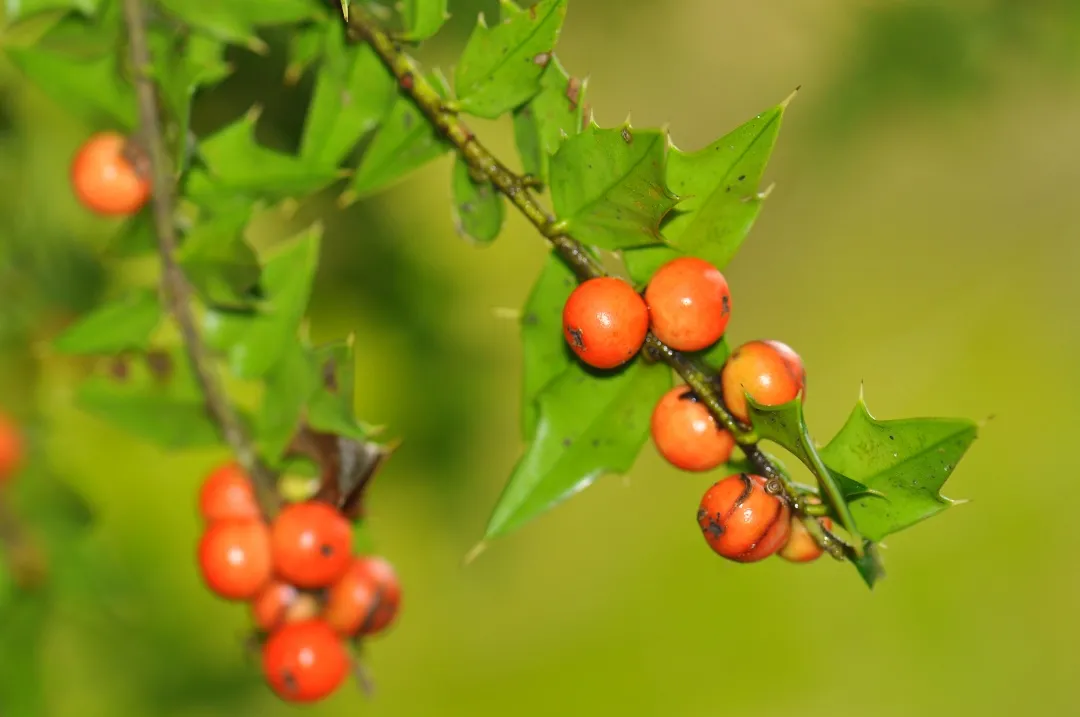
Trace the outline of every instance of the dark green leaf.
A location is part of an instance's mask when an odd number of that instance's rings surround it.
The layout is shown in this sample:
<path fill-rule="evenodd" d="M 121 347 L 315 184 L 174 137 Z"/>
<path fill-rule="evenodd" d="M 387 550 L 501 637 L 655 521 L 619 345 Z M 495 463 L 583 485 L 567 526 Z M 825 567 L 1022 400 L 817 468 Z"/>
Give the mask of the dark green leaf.
<path fill-rule="evenodd" d="M 540 414 L 535 398 L 553 379 L 565 373 L 572 360 L 572 354 L 563 336 L 562 321 L 563 306 L 577 283 L 575 275 L 556 253 L 551 252 L 527 300 L 521 318 L 521 330 L 524 362 L 521 399 L 522 435 L 525 440 L 532 440 Z"/>
<path fill-rule="evenodd" d="M 489 181 L 476 181 L 472 176 L 468 163 L 460 157 L 454 163 L 452 177 L 452 195 L 456 226 L 460 234 L 465 237 L 481 243 L 490 243 L 496 239 L 501 229 L 504 218 L 505 208 L 501 195 Z"/>
<path fill-rule="evenodd" d="M 243 232 L 254 211 L 254 205 L 246 205 L 227 212 L 220 213 L 198 224 L 185 235 L 177 258 L 187 277 L 209 306 L 238 309 L 250 307 L 253 302 L 260 275 L 259 261 L 254 251 L 244 239 Z"/>
<path fill-rule="evenodd" d="M 291 32 L 288 40 L 287 53 L 288 60 L 285 73 L 286 82 L 295 83 L 320 57 L 324 49 L 327 35 L 325 27 L 319 24 L 312 24 L 297 28 Z"/>
<path fill-rule="evenodd" d="M 74 58 L 36 47 L 24 48 L 8 47 L 7 53 L 12 62 L 31 82 L 64 108 L 94 121 L 104 116 L 123 130 L 132 130 L 136 123 L 136 104 L 132 86 L 121 78 L 116 56 L 112 55 L 93 59 Z"/>
<path fill-rule="evenodd" d="M 540 91 L 527 103 L 514 110 L 513 122 L 516 145 L 521 156 L 524 171 L 544 182 L 548 181 L 550 159 L 561 145 L 563 138 L 581 133 L 585 123 L 584 109 L 585 103 L 586 83 L 568 75 L 556 57 L 553 57 L 540 79 Z"/>
<path fill-rule="evenodd" d="M 885 573 L 878 549 L 875 544 L 868 540 L 864 544 L 864 555 L 861 557 L 850 556 L 849 558 L 869 588 L 873 588 L 875 584 L 885 577 Z"/>
<path fill-rule="evenodd" d="M 322 225 L 314 225 L 265 262 L 262 277 L 262 287 L 265 297 L 265 305 L 254 315 L 239 315 L 209 310 L 204 319 L 204 327 L 208 341 L 215 347 L 227 353 L 231 371 L 240 378 L 260 378 L 276 365 L 290 344 L 297 341 L 297 333 L 309 299 L 318 262 L 320 240 L 322 232 Z"/>
<path fill-rule="evenodd" d="M 265 388 L 256 427 L 259 446 L 265 457 L 273 464 L 281 459 L 300 425 L 305 407 L 316 386 L 313 359 L 300 341 L 287 343 L 277 364 L 270 369 L 265 378 Z"/>
<path fill-rule="evenodd" d="M 447 10 L 447 0 L 404 0 L 403 14 L 405 29 L 402 35 L 402 39 L 417 42 L 427 39 L 435 35 L 450 16 Z"/>
<path fill-rule="evenodd" d="M 514 470 L 497 504 L 486 530 L 487 539 L 510 532 L 588 486 L 599 476 L 609 473 L 623 473 L 631 468 L 648 434 L 650 418 L 655 402 L 672 384 L 671 372 L 664 366 L 635 361 L 616 374 L 597 376 L 575 361 L 537 397 L 540 415 L 534 438 Z"/>
<path fill-rule="evenodd" d="M 104 0 L 8 0 L 4 5 L 4 16 L 5 24 L 10 24 L 14 22 L 46 11 L 57 10 L 68 10 L 77 11 L 86 15 L 95 15 Z"/>
<path fill-rule="evenodd" d="M 101 306 L 68 328 L 53 341 L 54 348 L 61 353 L 82 355 L 107 354 L 145 350 L 162 317 L 162 308 L 156 292 L 148 290 L 132 291 L 119 300 Z"/>
<path fill-rule="evenodd" d="M 632 247 L 624 249 L 622 253 L 623 263 L 632 282 L 640 286 L 646 285 L 657 270 L 666 263 L 684 254 L 666 245 L 652 245 L 640 247 Z"/>
<path fill-rule="evenodd" d="M 325 16 L 322 4 L 311 0 L 265 0 L 261 2 L 221 2 L 217 0 L 160 0 L 164 7 L 187 24 L 226 42 L 243 45 L 253 49 L 260 49 L 265 46 L 255 35 L 255 27 L 296 23 Z"/>
<path fill-rule="evenodd" d="M 977 435 L 977 425 L 970 420 L 933 418 L 878 421 L 868 412 L 865 402 L 861 398 L 844 426 L 820 454 L 829 468 L 881 494 L 850 499 L 850 509 L 862 534 L 871 540 L 878 541 L 943 511 L 956 503 L 940 494 L 940 490 Z"/>
<path fill-rule="evenodd" d="M 566 140 L 551 159 L 551 196 L 557 216 L 568 225 L 568 232 L 584 244 L 610 249 L 661 242 L 659 227 L 661 219 L 676 204 L 677 198 L 664 185 L 664 165 L 667 155 L 667 135 L 659 130 L 632 130 L 629 125 L 603 130 L 592 122 L 583 132 Z"/>
<path fill-rule="evenodd" d="M 337 167 L 365 134 L 376 128 L 389 111 L 397 95 L 396 84 L 369 44 L 346 44 L 342 23 L 329 23 L 325 54 L 317 76 L 314 92 L 309 107 L 300 149 L 300 157 L 314 166 Z"/>
<path fill-rule="evenodd" d="M 529 100 L 540 90 L 540 79 L 551 58 L 566 12 L 566 0 L 543 0 L 523 12 L 516 12 L 516 6 L 509 12 L 503 10 L 504 19 L 496 26 L 487 28 L 482 14 L 456 66 L 455 85 L 461 110 L 478 117 L 493 119 Z M 504 0 L 503 6 L 514 4 Z"/>
<path fill-rule="evenodd" d="M 410 98 L 399 94 L 391 109 L 366 150 L 354 176 L 348 195 L 351 199 L 368 195 L 392 185 L 413 171 L 450 150 L 450 146 L 441 139 Z M 449 96 L 449 90 L 441 74 L 435 72 L 428 78 L 444 98 Z"/>

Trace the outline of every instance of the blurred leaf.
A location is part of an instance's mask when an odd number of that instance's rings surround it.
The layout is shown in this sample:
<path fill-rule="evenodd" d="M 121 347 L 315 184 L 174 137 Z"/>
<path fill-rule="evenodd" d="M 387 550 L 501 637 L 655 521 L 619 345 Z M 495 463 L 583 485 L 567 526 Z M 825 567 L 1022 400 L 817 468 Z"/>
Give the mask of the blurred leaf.
<path fill-rule="evenodd" d="M 158 247 L 153 215 L 150 207 L 146 207 L 135 215 L 127 219 L 116 232 L 108 246 L 109 251 L 112 255 L 123 258 L 131 257 L 156 252 Z"/>
<path fill-rule="evenodd" d="M 927 418 L 880 421 L 872 417 L 861 398 L 843 427 L 820 453 L 829 468 L 882 494 L 865 496 L 850 501 L 850 508 L 862 535 L 876 542 L 943 511 L 955 503 L 940 494 L 940 490 L 977 435 L 977 424 L 964 419 Z"/>
<path fill-rule="evenodd" d="M 352 341 L 341 341 L 317 348 L 314 353 L 314 389 L 307 403 L 307 422 L 316 431 L 343 436 L 358 441 L 365 441 L 371 429 L 357 419 L 354 408 L 355 388 L 355 363 Z"/>
<path fill-rule="evenodd" d="M 540 79 L 540 91 L 528 102 L 514 110 L 513 122 L 516 145 L 521 156 L 524 171 L 544 182 L 548 181 L 550 159 L 560 147 L 564 137 L 572 136 L 581 133 L 585 121 L 584 112 L 586 83 L 580 80 L 572 79 L 554 55 Z"/>
<path fill-rule="evenodd" d="M 267 374 L 279 361 L 290 345 L 298 341 L 297 333 L 306 309 L 318 263 L 319 249 L 322 227 L 318 223 L 304 231 L 265 263 L 262 276 L 262 286 L 266 302 L 256 314 L 240 315 L 209 310 L 204 318 L 204 328 L 208 342 L 227 353 L 231 371 L 239 378 L 259 378 Z"/>
<path fill-rule="evenodd" d="M 664 185 L 664 164 L 667 154 L 667 138 L 664 132 L 657 130 L 632 131 L 629 125 L 603 130 L 593 123 L 581 133 L 566 140 L 551 159 L 551 195 L 557 217 L 568 224 L 568 232 L 584 244 L 611 249 L 662 241 L 659 229 L 660 220 L 676 204 L 677 198 Z"/>
<path fill-rule="evenodd" d="M 4 11 L 3 16 L 6 24 L 10 24 L 16 21 L 50 10 L 66 10 L 77 11 L 86 15 L 95 15 L 104 0 L 7 0 L 4 4 Z"/>
<path fill-rule="evenodd" d="M 346 44 L 343 24 L 329 22 L 325 53 L 318 73 L 301 140 L 300 157 L 311 164 L 330 167 L 339 165 L 365 134 L 376 128 L 389 111 L 397 95 L 395 81 L 368 44 Z"/>
<path fill-rule="evenodd" d="M 484 538 L 488 539 L 510 532 L 590 485 L 599 476 L 609 473 L 623 473 L 631 468 L 648 435 L 650 418 L 655 402 L 672 384 L 671 372 L 665 367 L 636 361 L 617 373 L 597 376 L 576 362 L 570 364 L 564 373 L 550 383 L 537 398 L 540 416 L 534 438 L 512 473 L 489 522 Z"/>
<path fill-rule="evenodd" d="M 496 26 L 487 28 L 482 14 L 456 66 L 455 89 L 459 98 L 458 105 L 462 111 L 483 118 L 494 119 L 527 101 L 540 90 L 540 78 L 551 58 L 566 12 L 566 0 L 542 0 L 524 12 L 503 11 L 504 19 Z M 503 7 L 511 3 L 503 1 Z"/>
<path fill-rule="evenodd" d="M 263 43 L 256 38 L 255 28 L 259 26 L 290 24 L 325 17 L 322 4 L 311 0 L 264 0 L 260 2 L 221 2 L 217 0 L 161 0 L 161 5 L 187 24 L 229 43 L 243 45 L 253 49 L 264 47 Z"/>
<path fill-rule="evenodd" d="M 417 42 L 427 39 L 435 35 L 450 16 L 447 10 L 447 0 L 403 0 L 403 14 L 405 29 L 402 35 L 402 39 Z"/>
<path fill-rule="evenodd" d="M 300 341 L 287 343 L 277 363 L 270 369 L 265 378 L 265 388 L 256 427 L 259 445 L 267 459 L 272 463 L 278 463 L 301 423 L 305 406 L 316 385 L 311 357 Z"/>
<path fill-rule="evenodd" d="M 133 87 L 122 79 L 115 55 L 92 59 L 76 59 L 38 48 L 20 48 L 8 47 L 6 51 L 13 64 L 34 84 L 63 108 L 95 120 L 103 114 L 123 130 L 130 131 L 135 127 L 137 113 Z"/>
<path fill-rule="evenodd" d="M 12 598 L 5 603 L 0 611 L 0 662 L 4 667 L 0 672 L 0 707 L 5 715 L 24 715 L 34 717 L 45 714 L 45 687 L 42 682 L 41 664 L 47 619 L 52 607 L 52 602 L 45 594 L 16 590 Z"/>
<path fill-rule="evenodd" d="M 118 301 L 104 304 L 85 316 L 54 339 L 53 348 L 61 353 L 82 355 L 109 354 L 145 350 L 149 345 L 151 337 L 161 320 L 163 311 L 156 291 L 148 290 L 131 291 Z"/>
<path fill-rule="evenodd" d="M 285 74 L 285 80 L 289 83 L 295 83 L 321 57 L 326 43 L 327 33 L 324 24 L 310 24 L 295 28 L 289 35 L 286 51 L 287 59 Z"/>
<path fill-rule="evenodd" d="M 521 329 L 523 357 L 522 395 L 521 400 L 522 435 L 525 440 L 532 440 L 539 418 L 539 410 L 535 399 L 551 381 L 565 372 L 572 362 L 572 354 L 563 336 L 562 321 L 563 306 L 578 282 L 573 272 L 556 253 L 550 252 L 542 270 L 528 297 L 521 316 Z"/>
<path fill-rule="evenodd" d="M 219 195 L 232 196 L 239 192 L 253 193 L 271 199 L 276 199 L 313 193 L 333 182 L 338 176 L 337 169 L 330 167 L 313 165 L 296 156 L 275 151 L 260 145 L 254 137 L 259 113 L 253 110 L 239 120 L 227 126 L 202 142 L 199 147 L 200 155 L 209 168 L 208 182 L 204 183 L 197 174 L 193 174 L 187 189 L 192 198 Z"/>
<path fill-rule="evenodd" d="M 489 181 L 478 182 L 473 179 L 468 163 L 459 156 L 455 161 L 452 172 L 452 194 L 455 222 L 459 233 L 468 238 L 483 243 L 490 243 L 496 239 L 501 229 L 504 218 L 505 208 L 501 195 Z"/>
<path fill-rule="evenodd" d="M 412 100 L 403 94 L 399 94 L 382 125 L 378 130 L 364 154 L 354 175 L 349 195 L 359 198 L 385 188 L 400 180 L 413 171 L 450 150 L 450 146 L 444 141 L 421 113 Z M 442 97 L 449 98 L 449 89 L 443 76 L 436 71 L 428 77 Z"/>
<path fill-rule="evenodd" d="M 258 257 L 245 239 L 243 233 L 255 209 L 254 205 L 248 205 L 215 215 L 199 223 L 184 236 L 177 258 L 187 277 L 209 306 L 238 309 L 250 307 L 257 295 L 260 270 Z"/>
<path fill-rule="evenodd" d="M 876 544 L 868 540 L 864 544 L 864 553 L 863 557 L 848 556 L 848 557 L 868 587 L 872 589 L 885 575 L 884 567 Z"/>

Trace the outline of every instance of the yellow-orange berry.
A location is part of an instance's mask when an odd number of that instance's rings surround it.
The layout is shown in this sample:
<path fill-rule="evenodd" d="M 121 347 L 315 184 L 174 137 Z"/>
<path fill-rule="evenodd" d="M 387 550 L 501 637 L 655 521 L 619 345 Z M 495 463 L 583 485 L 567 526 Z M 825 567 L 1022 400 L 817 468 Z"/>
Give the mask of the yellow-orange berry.
<path fill-rule="evenodd" d="M 99 214 L 109 216 L 127 216 L 135 213 L 146 203 L 151 193 L 151 183 L 148 178 L 141 175 L 124 154 L 128 139 L 117 132 L 103 132 L 91 136 L 82 146 L 74 157 L 71 167 L 71 181 L 76 197 L 87 208 Z"/>
<path fill-rule="evenodd" d="M 697 515 L 698 523 L 707 542 L 716 553 L 735 562 L 755 562 L 770 556 L 782 547 L 789 537 L 791 511 L 786 501 L 766 491 L 766 478 L 757 475 L 737 474 L 723 479 L 711 487 L 702 498 Z"/>
<path fill-rule="evenodd" d="M 787 541 L 777 554 L 785 560 L 796 563 L 802 563 L 814 561 L 822 555 L 824 550 L 814 539 L 800 518 L 793 516 L 791 520 L 791 528 L 790 535 Z M 829 518 L 824 517 L 818 520 L 826 530 L 831 530 L 832 522 Z"/>
<path fill-rule="evenodd" d="M 587 280 L 574 289 L 564 306 L 563 315 L 563 330 L 565 339 L 575 354 L 588 365 L 602 369 L 614 368 L 630 360 L 641 348 L 648 330 L 648 311 L 644 301 L 626 281 L 612 277 L 601 277 Z"/>
<path fill-rule="evenodd" d="M 687 386 L 680 386 L 666 393 L 657 403 L 651 416 L 651 434 L 653 442 L 659 452 L 669 463 L 685 471 L 701 472 L 710 470 L 726 462 L 731 456 L 735 441 L 731 433 L 719 426 L 707 408 Z"/>
<path fill-rule="evenodd" d="M 716 267 L 704 260 L 694 257 L 680 257 L 660 267 L 652 277 L 645 291 L 644 297 L 649 310 L 651 330 L 658 339 L 677 351 L 697 351 L 709 347 L 723 336 L 730 318 L 731 304 L 730 291 L 725 277 Z"/>
<path fill-rule="evenodd" d="M 748 407 L 745 395 L 746 392 L 761 405 L 770 406 L 787 403 L 801 393 L 805 402 L 806 372 L 800 356 L 788 346 L 778 341 L 761 340 L 745 343 L 732 353 L 721 370 L 721 383 L 724 402 L 732 416 L 746 424 L 749 420 Z"/>

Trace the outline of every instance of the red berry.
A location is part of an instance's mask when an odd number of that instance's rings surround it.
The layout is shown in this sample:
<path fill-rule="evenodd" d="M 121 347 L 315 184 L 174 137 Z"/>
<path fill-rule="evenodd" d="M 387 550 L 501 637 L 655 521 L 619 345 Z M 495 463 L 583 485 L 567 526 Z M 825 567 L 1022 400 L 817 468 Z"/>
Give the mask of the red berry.
<path fill-rule="evenodd" d="M 267 585 L 254 599 L 251 604 L 252 618 L 257 627 L 264 632 L 271 632 L 282 625 L 288 623 L 312 619 L 317 616 L 319 609 L 319 602 L 313 595 L 300 591 L 290 584 L 275 581 Z"/>
<path fill-rule="evenodd" d="M 767 406 L 781 405 L 792 400 L 801 393 L 804 402 L 806 387 L 806 371 L 798 354 L 784 343 L 771 341 L 752 341 L 742 345 L 732 353 L 721 370 L 721 381 L 724 402 L 732 416 L 745 423 L 749 422 L 748 407 L 744 392 L 749 393 L 759 404 Z"/>
<path fill-rule="evenodd" d="M 389 562 L 379 557 L 361 557 L 353 561 L 345 575 L 330 589 L 323 617 L 338 632 L 347 636 L 358 634 L 373 635 L 386 629 L 395 619 L 400 607 L 401 587 L 395 572 Z"/>
<path fill-rule="evenodd" d="M 198 557 L 203 579 L 209 589 L 221 597 L 232 600 L 250 600 L 270 581 L 272 576 L 269 531 L 262 521 L 248 520 L 244 521 L 224 521 L 211 524 L 204 533 L 198 546 Z"/>
<path fill-rule="evenodd" d="M 272 633 L 264 644 L 262 658 L 264 675 L 271 689 L 283 700 L 296 703 L 311 703 L 326 698 L 338 688 L 348 674 L 349 660 L 340 637 L 322 620 L 307 620 L 287 624 Z"/>
<path fill-rule="evenodd" d="M 348 520 L 331 505 L 316 500 L 287 505 L 274 520 L 271 526 L 271 540 L 274 568 L 279 578 L 300 588 L 315 589 L 327 587 L 338 580 L 348 568 L 351 556 L 352 531 Z"/>
<path fill-rule="evenodd" d="M 563 316 L 564 337 L 576 355 L 588 365 L 602 369 L 614 368 L 630 360 L 641 348 L 648 330 L 648 311 L 644 301 L 627 282 L 612 276 L 588 279 L 573 290 L 564 307 Z"/>
<path fill-rule="evenodd" d="M 9 417 L 0 412 L 0 483 L 4 482 L 12 477 L 21 467 L 24 456 L 24 447 L 22 434 L 17 424 Z"/>
<path fill-rule="evenodd" d="M 735 441 L 730 432 L 719 427 L 711 413 L 687 386 L 679 386 L 666 393 L 655 406 L 651 420 L 651 435 L 656 448 L 669 463 L 682 470 L 698 472 L 710 470 L 726 462 L 731 456 Z"/>
<path fill-rule="evenodd" d="M 251 483 L 243 469 L 236 462 L 229 462 L 212 471 L 201 486 L 199 497 L 199 510 L 202 517 L 208 522 L 223 520 L 237 520 L 258 519 L 261 514 Z"/>
<path fill-rule="evenodd" d="M 775 553 L 789 538 L 791 512 L 787 502 L 765 490 L 766 479 L 758 475 L 739 474 L 725 478 L 711 487 L 702 498 L 697 517 L 699 525 L 708 544 L 719 555 L 737 562 L 753 562 L 761 560 Z"/>
<path fill-rule="evenodd" d="M 693 257 L 681 257 L 668 262 L 655 272 L 646 289 L 644 298 L 649 310 L 651 330 L 658 339 L 677 351 L 698 351 L 711 346 L 723 336 L 730 318 L 731 298 L 727 282 L 723 274 L 709 262 Z"/>
<path fill-rule="evenodd" d="M 87 208 L 97 213 L 108 216 L 124 216 L 134 214 L 145 204 L 151 194 L 151 182 L 141 175 L 124 155 L 127 138 L 115 132 L 105 132 L 92 135 L 80 148 L 73 161 L 71 168 L 71 179 L 76 197 Z"/>
<path fill-rule="evenodd" d="M 787 541 L 777 554 L 785 560 L 796 563 L 802 563 L 814 561 L 822 555 L 824 550 L 814 539 L 799 517 L 792 516 L 790 536 Z M 828 517 L 820 518 L 821 525 L 827 530 L 831 530 L 832 522 Z"/>

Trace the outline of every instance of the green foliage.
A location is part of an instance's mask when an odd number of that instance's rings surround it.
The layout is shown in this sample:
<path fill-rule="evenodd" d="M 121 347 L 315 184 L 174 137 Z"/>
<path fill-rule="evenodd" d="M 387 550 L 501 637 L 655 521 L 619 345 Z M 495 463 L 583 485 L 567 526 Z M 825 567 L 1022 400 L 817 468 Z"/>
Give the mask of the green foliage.
<path fill-rule="evenodd" d="M 576 239 L 588 245 L 610 249 L 662 242 L 659 225 L 662 219 L 679 199 L 665 186 L 664 165 L 667 155 L 667 134 L 659 130 L 632 130 L 629 124 L 610 129 L 602 129 L 592 122 L 583 132 L 566 140 L 551 159 L 551 196 L 556 213 Z"/>
<path fill-rule="evenodd" d="M 452 188 L 453 207 L 458 231 L 464 236 L 480 243 L 490 243 L 496 239 L 501 229 L 504 218 L 505 210 L 503 199 L 489 180 L 475 178 L 467 162 L 459 157 L 454 163 L 451 182 Z"/>
<path fill-rule="evenodd" d="M 550 159 L 558 150 L 564 138 L 579 134 L 585 126 L 585 104 L 586 82 L 571 78 L 556 57 L 552 56 L 551 60 L 540 78 L 540 89 L 533 98 L 513 111 L 514 136 L 525 172 L 544 182 L 548 181 Z"/>
<path fill-rule="evenodd" d="M 300 342 L 293 342 L 288 344 L 277 362 L 265 376 L 263 397 L 256 425 L 256 435 L 262 455 L 273 464 L 283 458 L 287 448 L 301 424 L 305 406 L 312 394 L 317 380 L 311 357 Z"/>
<path fill-rule="evenodd" d="M 502 21 L 490 29 L 481 16 L 456 66 L 454 82 L 460 110 L 478 117 L 494 119 L 527 101 L 539 91 L 541 77 L 550 60 L 566 13 L 567 0 L 543 0 L 523 12 L 510 0 L 501 0 Z"/>
<path fill-rule="evenodd" d="M 118 300 L 100 306 L 54 339 L 53 347 L 62 353 L 88 355 L 121 353 L 129 351 L 142 351 L 149 347 L 152 336 L 162 317 L 162 310 L 157 291 L 147 290 L 130 291 Z"/>
<path fill-rule="evenodd" d="M 86 15 L 95 15 L 105 0 L 20 0 L 5 3 L 4 16 L 9 24 L 19 20 L 38 15 L 47 11 L 62 10 L 76 11 Z"/>
<path fill-rule="evenodd" d="M 447 11 L 447 0 L 403 0 L 403 12 L 405 29 L 402 35 L 402 39 L 418 42 L 434 36 L 450 17 Z"/>
<path fill-rule="evenodd" d="M 558 376 L 564 374 L 573 361 L 573 356 L 563 336 L 562 323 L 563 306 L 577 283 L 573 273 L 556 253 L 549 254 L 539 277 L 533 287 L 521 316 L 521 334 L 523 346 L 523 371 L 521 409 L 523 438 L 530 440 L 535 434 L 540 412 L 535 399 L 542 389 Z"/>
<path fill-rule="evenodd" d="M 256 49 L 262 48 L 264 44 L 256 35 L 256 27 L 294 23 L 323 17 L 325 13 L 323 5 L 315 0 L 271 0 L 249 3 L 232 3 L 215 0 L 161 0 L 161 5 L 172 14 L 189 26 L 223 41 Z"/>
<path fill-rule="evenodd" d="M 260 272 L 259 260 L 254 251 L 244 238 L 243 233 L 255 209 L 255 205 L 239 205 L 212 216 L 201 222 L 185 235 L 177 259 L 187 278 L 199 293 L 206 304 L 215 308 L 235 310 L 249 308 L 257 297 Z"/>

